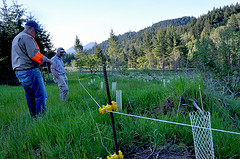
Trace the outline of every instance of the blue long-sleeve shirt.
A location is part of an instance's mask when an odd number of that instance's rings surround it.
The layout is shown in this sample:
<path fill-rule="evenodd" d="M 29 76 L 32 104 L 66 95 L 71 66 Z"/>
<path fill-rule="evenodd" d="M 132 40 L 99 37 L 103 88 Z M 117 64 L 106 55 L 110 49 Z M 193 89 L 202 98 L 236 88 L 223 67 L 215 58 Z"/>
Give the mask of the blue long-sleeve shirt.
<path fill-rule="evenodd" d="M 66 72 L 66 71 L 64 67 L 64 64 L 61 57 L 59 57 L 56 55 L 54 56 L 50 59 L 56 63 L 56 67 L 55 68 L 52 64 L 51 67 L 52 68 L 54 68 L 59 76 L 60 75 L 67 73 Z"/>

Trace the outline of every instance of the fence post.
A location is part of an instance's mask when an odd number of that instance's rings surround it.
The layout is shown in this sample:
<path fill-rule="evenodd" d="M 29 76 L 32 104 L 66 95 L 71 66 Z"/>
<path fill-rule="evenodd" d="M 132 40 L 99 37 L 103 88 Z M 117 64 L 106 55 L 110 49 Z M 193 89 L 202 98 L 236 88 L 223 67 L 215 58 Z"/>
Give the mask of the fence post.
<path fill-rule="evenodd" d="M 104 64 L 103 62 L 103 70 L 105 82 L 106 89 L 108 102 L 109 105 L 112 105 L 111 96 L 110 97 L 109 87 L 107 75 L 105 62 Z M 110 116 L 112 125 L 113 135 L 115 147 L 115 151 L 118 156 L 118 150 L 119 150 L 118 148 L 116 134 L 114 120 L 113 114 L 114 113 L 110 112 Z"/>

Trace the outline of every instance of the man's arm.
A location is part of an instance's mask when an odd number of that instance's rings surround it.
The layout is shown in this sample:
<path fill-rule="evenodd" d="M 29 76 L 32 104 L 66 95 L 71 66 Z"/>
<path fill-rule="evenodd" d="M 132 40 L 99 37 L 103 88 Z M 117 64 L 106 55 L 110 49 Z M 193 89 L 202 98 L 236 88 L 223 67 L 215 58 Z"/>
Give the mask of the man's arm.
<path fill-rule="evenodd" d="M 43 62 L 47 62 L 47 60 L 48 58 L 44 56 L 44 55 L 40 53 L 40 50 L 38 45 L 33 37 L 27 34 L 26 33 L 26 37 L 25 35 L 23 41 L 24 41 L 24 45 L 25 45 L 28 56 L 34 61 L 40 64 L 41 66 Z"/>
<path fill-rule="evenodd" d="M 56 78 L 59 79 L 59 76 L 56 71 L 55 68 L 51 67 L 51 71 Z"/>
<path fill-rule="evenodd" d="M 40 51 L 39 47 L 34 38 L 28 35 L 29 36 L 25 36 L 25 44 L 27 51 L 29 57 L 34 61 L 42 65 L 43 62 L 47 62 L 54 66 L 55 67 L 56 67 L 56 63 L 49 59 L 47 57 L 40 53 Z"/>
<path fill-rule="evenodd" d="M 52 60 L 51 59 L 47 59 L 46 62 L 50 63 L 55 69 L 57 67 L 56 63 Z"/>

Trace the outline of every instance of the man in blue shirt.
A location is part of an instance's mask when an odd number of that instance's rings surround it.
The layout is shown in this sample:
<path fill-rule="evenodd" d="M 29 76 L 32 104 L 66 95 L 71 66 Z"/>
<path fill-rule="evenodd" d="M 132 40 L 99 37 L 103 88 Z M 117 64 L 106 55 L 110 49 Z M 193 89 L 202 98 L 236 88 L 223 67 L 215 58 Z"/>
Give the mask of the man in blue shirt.
<path fill-rule="evenodd" d="M 55 83 L 57 83 L 60 90 L 60 97 L 61 101 L 67 101 L 68 99 L 68 79 L 66 75 L 66 71 L 64 67 L 64 64 L 61 57 L 62 57 L 65 52 L 65 50 L 61 47 L 60 46 L 57 50 L 57 51 L 56 55 L 51 58 L 52 61 L 56 63 L 56 67 L 52 65 L 51 66 L 51 71 L 53 75 L 53 79 Z"/>

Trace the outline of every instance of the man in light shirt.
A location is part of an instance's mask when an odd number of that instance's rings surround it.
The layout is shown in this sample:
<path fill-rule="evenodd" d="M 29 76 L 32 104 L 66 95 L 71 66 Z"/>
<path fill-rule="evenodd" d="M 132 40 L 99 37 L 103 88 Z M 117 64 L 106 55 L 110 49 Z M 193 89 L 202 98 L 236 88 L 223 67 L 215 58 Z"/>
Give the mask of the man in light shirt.
<path fill-rule="evenodd" d="M 64 64 L 61 57 L 62 57 L 65 52 L 65 50 L 61 47 L 60 46 L 57 50 L 57 51 L 56 55 L 51 58 L 52 61 L 56 63 L 56 67 L 52 65 L 51 66 L 51 71 L 53 75 L 53 79 L 55 83 L 57 83 L 60 90 L 60 97 L 61 101 L 67 101 L 68 99 L 68 79 L 66 75 L 66 71 L 64 67 Z"/>

